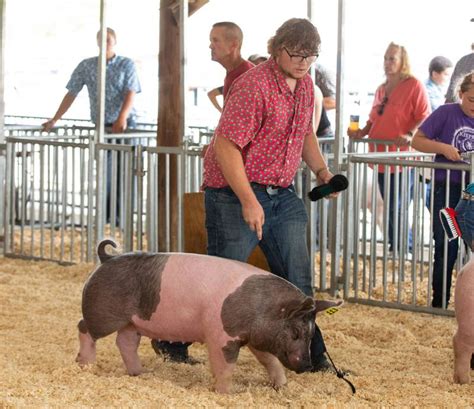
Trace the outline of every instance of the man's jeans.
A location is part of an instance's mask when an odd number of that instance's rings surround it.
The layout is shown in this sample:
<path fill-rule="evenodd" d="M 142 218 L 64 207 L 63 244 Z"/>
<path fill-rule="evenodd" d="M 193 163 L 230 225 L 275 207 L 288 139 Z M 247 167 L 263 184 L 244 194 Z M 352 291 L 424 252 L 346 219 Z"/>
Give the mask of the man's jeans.
<path fill-rule="evenodd" d="M 391 173 L 389 177 L 389 192 L 390 198 L 388 220 L 389 225 L 388 230 L 389 250 L 394 252 L 395 248 L 394 246 L 395 222 L 395 200 L 397 200 L 398 204 L 397 208 L 398 216 L 397 231 L 398 229 L 398 241 L 400 244 L 402 237 L 402 227 L 400 218 L 401 214 L 402 199 L 402 174 L 400 171 L 398 182 L 398 198 L 395 199 L 395 174 Z M 378 174 L 378 184 L 382 199 L 385 201 L 384 195 L 385 185 L 385 177 L 384 173 L 380 172 Z M 409 181 L 408 192 L 409 196 L 407 201 L 410 205 L 413 197 L 413 169 L 408 176 Z M 412 231 L 410 227 L 408 229 L 408 250 L 411 251 L 412 247 Z M 399 245 L 396 250 L 400 250 Z"/>
<path fill-rule="evenodd" d="M 433 236 L 435 244 L 434 253 L 433 276 L 432 285 L 433 293 L 432 306 L 441 308 L 443 300 L 443 275 L 444 263 L 446 262 L 446 289 L 445 304 L 447 308 L 449 302 L 452 278 L 452 271 L 457 257 L 458 247 L 458 240 L 453 240 L 448 242 L 447 260 L 444 259 L 444 246 L 446 238 L 445 232 L 440 221 L 439 215 L 439 211 L 446 207 L 450 207 L 454 208 L 458 202 L 461 194 L 461 184 L 450 184 L 450 192 L 448 203 L 446 203 L 446 184 L 443 182 L 435 182 L 433 192 L 434 198 L 433 215 L 432 213 Z"/>
<path fill-rule="evenodd" d="M 474 200 L 461 199 L 458 203 L 456 207 L 457 217 L 457 221 L 461 230 L 462 238 L 467 246 L 474 252 Z"/>
<path fill-rule="evenodd" d="M 124 181 L 124 174 L 123 163 L 120 150 L 116 152 L 116 159 L 113 164 L 113 152 L 108 149 L 106 156 L 106 223 L 114 223 L 111 219 L 112 214 L 115 213 L 115 225 L 118 226 L 122 217 L 121 201 L 123 199 L 127 200 L 127 198 L 123 198 L 122 190 L 121 186 Z M 111 205 L 112 197 L 111 198 L 112 190 L 112 182 L 113 166 L 117 169 L 116 174 L 115 193 L 114 197 L 115 201 L 115 210 L 113 210 Z M 135 132 L 136 124 L 135 118 L 127 118 L 127 129 L 124 133 L 131 132 Z M 134 200 L 134 178 L 132 178 L 132 189 L 131 206 L 133 206 Z M 105 126 L 107 134 L 111 134 L 112 124 L 106 124 Z M 125 142 L 128 144 L 136 145 L 135 138 L 131 138 Z M 118 139 L 111 141 L 115 144 L 120 144 L 124 143 L 123 139 Z"/>
<path fill-rule="evenodd" d="M 256 196 L 264 211 L 265 217 L 262 239 L 259 243 L 256 232 L 252 231 L 243 219 L 240 201 L 230 188 L 206 188 L 205 194 L 206 224 L 208 239 L 208 254 L 245 262 L 258 244 L 264 253 L 272 273 L 276 274 L 292 283 L 308 296 L 313 297 L 311 268 L 306 239 L 308 217 L 302 200 L 296 195 L 293 186 L 276 190 L 267 189 L 262 185 L 252 183 L 252 187 Z M 316 357 L 325 352 L 325 346 L 318 326 L 311 346 L 312 356 Z"/>
<path fill-rule="evenodd" d="M 313 296 L 311 277 L 311 271 L 306 239 L 306 233 L 308 217 L 302 200 L 296 195 L 292 186 L 285 189 L 280 188 L 275 194 L 271 195 L 260 185 L 253 184 L 254 192 L 265 213 L 265 219 L 262 239 L 259 243 L 256 232 L 250 230 L 242 215 L 242 208 L 239 200 L 229 187 L 217 189 L 207 188 L 205 195 L 206 217 L 206 225 L 208 237 L 208 254 L 246 262 L 255 247 L 259 244 L 266 257 L 270 268 L 273 273 L 291 282 L 308 296 Z"/>

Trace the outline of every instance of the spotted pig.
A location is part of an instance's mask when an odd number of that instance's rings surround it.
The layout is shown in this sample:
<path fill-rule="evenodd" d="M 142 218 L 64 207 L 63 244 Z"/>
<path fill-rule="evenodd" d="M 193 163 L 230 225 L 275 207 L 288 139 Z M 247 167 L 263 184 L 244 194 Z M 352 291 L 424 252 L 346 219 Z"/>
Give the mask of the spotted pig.
<path fill-rule="evenodd" d="M 305 295 L 290 283 L 270 273 L 244 263 L 212 256 L 178 253 L 131 253 L 113 256 L 105 252 L 105 245 L 117 246 L 112 240 L 103 240 L 98 247 L 98 255 L 101 263 L 85 282 L 82 299 L 82 318 L 78 324 L 80 349 L 76 360 L 82 365 L 94 362 L 96 354 L 96 340 L 117 332 L 116 342 L 129 375 L 138 375 L 143 371 L 137 352 L 141 336 L 176 342 L 198 342 L 207 344 L 210 365 L 215 381 L 214 387 L 217 392 L 225 393 L 230 392 L 232 375 L 241 347 L 247 346 L 267 371 L 272 385 L 277 389 L 287 382 L 283 367 L 299 373 L 311 369 L 310 342 L 315 329 L 315 313 L 342 302 L 317 301 Z"/>

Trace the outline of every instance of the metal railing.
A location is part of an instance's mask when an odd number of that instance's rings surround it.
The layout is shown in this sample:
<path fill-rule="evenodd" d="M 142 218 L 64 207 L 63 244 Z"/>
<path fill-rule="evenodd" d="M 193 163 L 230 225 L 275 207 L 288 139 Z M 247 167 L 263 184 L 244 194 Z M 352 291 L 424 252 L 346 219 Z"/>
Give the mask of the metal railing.
<path fill-rule="evenodd" d="M 348 154 L 347 174 L 349 181 L 349 190 L 347 191 L 344 210 L 343 257 L 343 273 L 333 285 L 331 291 L 343 290 L 343 297 L 352 301 L 390 307 L 452 315 L 454 311 L 430 307 L 433 264 L 433 223 L 439 223 L 438 215 L 433 214 L 433 193 L 430 199 L 426 199 L 426 175 L 431 181 L 432 192 L 436 186 L 434 175 L 435 169 L 447 169 L 447 181 L 451 171 L 458 170 L 462 172 L 462 180 L 466 181 L 466 173 L 472 171 L 472 153 L 468 159 L 470 163 L 458 164 L 445 164 L 432 162 L 432 156 L 415 152 L 356 154 Z M 384 187 L 384 198 L 382 212 L 382 227 L 386 234 L 380 235 L 376 221 L 377 209 L 375 205 L 375 197 L 378 171 L 380 167 L 391 168 L 401 177 L 394 177 L 392 187 L 388 172 L 383 173 Z M 392 199 L 394 203 L 393 219 L 393 235 L 392 239 L 393 251 L 389 250 L 389 204 Z M 369 168 L 373 168 L 370 179 L 372 187 L 372 208 L 367 207 L 367 188 Z M 463 259 L 467 256 L 461 245 L 457 261 L 457 272 L 461 268 Z M 443 297 L 446 293 L 446 263 L 443 272 Z M 444 260 L 446 260 L 447 248 L 445 245 Z M 390 191 L 394 192 L 391 199 Z"/>
<path fill-rule="evenodd" d="M 106 136 L 106 143 L 94 145 L 92 135 L 49 135 L 40 137 L 9 136 L 6 141 L 5 213 L 4 252 L 10 256 L 45 259 L 68 263 L 95 260 L 94 247 L 100 238 L 111 237 L 122 243 L 123 251 L 183 251 L 183 195 L 188 192 L 198 192 L 202 183 L 203 160 L 201 153 L 202 146 L 189 140 L 180 148 L 155 147 L 155 137 L 146 132 Z M 342 292 L 345 298 L 358 302 L 440 313 L 452 314 L 452 310 L 435 310 L 430 307 L 433 250 L 432 229 L 433 198 L 427 201 L 425 177 L 433 178 L 435 168 L 461 169 L 464 173 L 472 171 L 472 156 L 467 157 L 470 164 L 449 165 L 432 163 L 432 156 L 411 152 L 367 153 L 352 152 L 345 155 L 344 169 L 350 182 L 349 189 L 340 195 L 343 211 L 335 215 L 333 200 L 308 201 L 307 194 L 316 184 L 315 178 L 303 164 L 294 181 L 297 193 L 305 200 L 309 216 L 308 245 L 315 270 L 315 288 L 321 291 Z M 393 242 L 401 244 L 390 253 L 387 235 L 390 195 L 391 189 L 394 193 L 396 207 L 401 209 L 395 213 Z M 391 168 L 402 175 L 391 184 L 389 173 L 385 173 L 382 207 L 377 209 L 378 181 L 377 171 L 382 167 Z M 322 149 L 329 164 L 333 162 L 332 147 L 334 139 L 321 139 Z M 333 260 L 332 250 L 336 232 L 340 232 L 341 260 Z M 364 152 L 368 141 L 358 141 L 351 149 Z M 334 262 L 341 266 L 337 276 L 330 266 Z M 411 230 L 413 246 L 409 253 L 408 237 Z M 465 253 L 461 249 L 458 268 Z M 408 192 L 413 181 L 413 194 Z"/>

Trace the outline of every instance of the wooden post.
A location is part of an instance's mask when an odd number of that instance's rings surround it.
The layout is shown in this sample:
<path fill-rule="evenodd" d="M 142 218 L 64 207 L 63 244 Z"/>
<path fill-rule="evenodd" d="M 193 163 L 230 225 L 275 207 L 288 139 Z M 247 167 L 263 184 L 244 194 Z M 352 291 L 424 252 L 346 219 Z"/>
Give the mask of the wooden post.
<path fill-rule="evenodd" d="M 184 132 L 184 105 L 183 101 L 185 90 L 181 91 L 183 68 L 181 59 L 183 55 L 181 48 L 183 43 L 181 37 L 184 31 L 180 26 L 179 9 L 183 0 L 160 0 L 160 41 L 159 64 L 159 96 L 157 146 L 177 147 L 181 145 Z M 158 213 L 159 230 L 158 235 L 158 251 L 177 251 L 179 246 L 178 239 L 179 235 L 178 228 L 179 204 L 177 187 L 178 183 L 178 171 L 176 158 L 172 156 L 168 168 L 166 166 L 164 155 L 160 155 L 158 173 L 158 190 L 159 194 Z M 208 0 L 188 0 L 190 10 L 184 15 L 190 15 L 206 4 Z M 167 224 L 166 182 L 169 177 L 170 188 L 169 195 L 169 219 Z M 188 8 L 184 2 L 183 13 Z M 169 238 L 169 250 L 166 246 Z M 169 237 L 167 230 L 169 225 Z"/>
<path fill-rule="evenodd" d="M 157 146 L 176 147 L 180 145 L 183 132 L 181 125 L 182 121 L 180 86 L 181 67 L 180 62 L 180 31 L 178 23 L 171 8 L 176 2 L 172 0 L 160 0 L 160 41 L 159 64 L 159 98 Z M 159 199 L 157 204 L 159 229 L 158 234 L 159 251 L 178 251 L 178 211 L 177 206 L 178 202 L 177 191 L 177 163 L 173 156 L 167 170 L 164 155 L 159 155 L 158 182 Z M 166 182 L 169 175 L 170 190 L 169 195 L 169 225 L 167 221 Z M 169 226 L 169 250 L 167 246 L 168 238 L 167 226 Z"/>

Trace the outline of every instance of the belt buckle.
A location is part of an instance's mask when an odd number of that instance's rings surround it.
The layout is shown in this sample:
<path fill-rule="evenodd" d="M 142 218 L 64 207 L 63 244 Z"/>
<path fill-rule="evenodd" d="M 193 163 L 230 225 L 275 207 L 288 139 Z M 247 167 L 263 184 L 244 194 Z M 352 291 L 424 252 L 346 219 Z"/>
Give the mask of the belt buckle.
<path fill-rule="evenodd" d="M 267 193 L 270 195 L 274 195 L 278 194 L 279 189 L 277 186 L 276 188 L 270 185 L 267 185 L 266 188 Z"/>
<path fill-rule="evenodd" d="M 471 201 L 474 201 L 474 195 L 471 194 L 464 191 L 463 194 L 463 199 Z"/>

